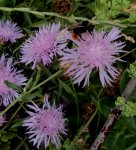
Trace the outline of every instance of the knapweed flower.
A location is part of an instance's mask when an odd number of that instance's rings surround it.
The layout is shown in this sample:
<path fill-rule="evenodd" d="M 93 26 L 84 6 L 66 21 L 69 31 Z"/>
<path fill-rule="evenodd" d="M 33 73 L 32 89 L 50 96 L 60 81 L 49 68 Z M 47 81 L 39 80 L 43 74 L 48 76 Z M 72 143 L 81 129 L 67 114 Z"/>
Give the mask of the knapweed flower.
<path fill-rule="evenodd" d="M 45 147 L 45 149 L 46 149 L 50 142 L 56 146 L 57 148 L 60 144 L 61 134 L 67 135 L 66 134 L 65 123 L 67 119 L 63 118 L 62 108 L 61 105 L 57 109 L 54 105 L 52 106 L 50 105 L 47 99 L 46 100 L 42 108 L 40 108 L 34 103 L 31 104 L 33 105 L 28 105 L 29 108 L 33 110 L 32 111 L 28 111 L 29 117 L 24 120 L 23 122 L 23 126 L 26 126 L 28 131 L 27 134 L 29 134 L 29 138 L 33 143 L 33 145 L 37 145 L 38 150 L 39 148 L 39 147 L 42 143 Z"/>
<path fill-rule="evenodd" d="M 0 127 L 6 122 L 5 119 L 5 117 L 4 116 L 0 116 Z"/>
<path fill-rule="evenodd" d="M 120 30 L 116 28 L 114 28 L 108 33 L 104 32 L 106 31 L 98 32 L 95 30 L 91 33 L 93 34 L 87 33 L 83 34 L 81 39 L 77 41 L 73 41 L 76 45 L 74 48 L 70 49 L 66 49 L 62 51 L 59 53 L 61 56 L 60 60 L 61 62 L 61 66 L 63 66 L 67 64 L 69 64 L 69 66 L 66 72 L 66 74 L 70 76 L 74 81 L 74 83 L 78 83 L 79 86 L 82 80 L 84 82 L 83 86 L 88 85 L 89 81 L 90 75 L 93 69 L 95 69 L 99 70 L 99 74 L 100 80 L 103 86 L 103 88 L 107 84 L 111 85 L 112 79 L 114 79 L 118 76 L 118 72 L 116 68 L 112 65 L 117 61 L 121 61 L 121 60 L 118 56 L 120 52 L 125 52 L 121 49 L 125 46 L 124 42 L 117 42 L 116 40 L 120 37 L 122 36 Z"/>
<path fill-rule="evenodd" d="M 5 54 L 3 54 L 0 59 L 0 99 L 1 103 L 5 106 L 9 105 L 14 99 L 15 98 L 17 98 L 19 94 L 18 95 L 18 91 L 12 89 L 5 84 L 4 81 L 8 81 L 13 83 L 19 86 L 25 85 L 26 78 L 25 78 L 23 74 L 21 74 L 21 71 L 17 71 L 17 70 L 18 69 L 14 68 L 15 62 L 14 64 L 12 58 L 8 58 L 6 59 L 4 55 Z"/>
<path fill-rule="evenodd" d="M 57 24 L 48 25 L 47 27 L 39 27 L 39 31 L 37 31 L 35 32 L 35 36 L 31 36 L 21 47 L 21 51 L 22 55 L 21 60 L 23 62 L 27 65 L 31 63 L 33 63 L 32 69 L 34 69 L 36 65 L 36 64 L 41 63 L 45 65 L 49 65 L 52 61 L 53 57 L 56 55 L 57 51 L 61 50 L 62 49 L 66 46 L 67 36 L 66 36 L 68 33 L 65 29 L 61 31 L 60 30 L 60 25 L 59 23 Z"/>
<path fill-rule="evenodd" d="M 22 31 L 20 28 L 21 27 L 18 27 L 16 23 L 15 23 L 11 21 L 7 20 L 5 21 L 0 21 L 0 40 L 7 42 L 8 41 L 13 42 L 11 43 L 15 42 L 15 41 L 23 36 Z"/>

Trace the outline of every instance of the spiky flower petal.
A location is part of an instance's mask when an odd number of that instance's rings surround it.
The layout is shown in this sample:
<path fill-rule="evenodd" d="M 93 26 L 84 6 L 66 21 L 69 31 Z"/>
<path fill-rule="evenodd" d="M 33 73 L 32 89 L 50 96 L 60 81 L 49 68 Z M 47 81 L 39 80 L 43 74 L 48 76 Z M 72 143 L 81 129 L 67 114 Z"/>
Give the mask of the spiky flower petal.
<path fill-rule="evenodd" d="M 54 56 L 55 56 L 57 51 L 64 48 L 66 46 L 66 42 L 67 38 L 66 39 L 67 31 L 65 30 L 60 31 L 60 25 L 59 23 L 57 24 L 48 25 L 47 27 L 41 27 L 40 26 L 39 31 L 35 32 L 35 36 L 31 36 L 21 47 L 21 51 L 22 55 L 21 60 L 23 62 L 27 65 L 31 63 L 33 64 L 32 69 L 34 69 L 36 64 L 41 63 L 45 65 L 48 65 L 52 63 L 52 60 Z"/>
<path fill-rule="evenodd" d="M 111 85 L 112 79 L 114 79 L 118 76 L 118 72 L 116 68 L 112 65 L 117 61 L 121 61 L 121 60 L 118 56 L 120 52 L 125 52 L 121 49 L 126 45 L 122 42 L 117 42 L 116 40 L 123 35 L 119 34 L 122 32 L 116 28 L 114 28 L 108 33 L 104 32 L 106 31 L 98 32 L 94 30 L 92 34 L 88 33 L 83 34 L 81 39 L 79 41 L 75 41 L 73 42 L 77 45 L 75 48 L 71 49 L 66 49 L 60 52 L 61 57 L 60 62 L 61 60 L 61 66 L 63 66 L 67 64 L 69 64 L 69 68 L 67 69 L 66 74 L 70 76 L 74 81 L 74 83 L 78 83 L 78 85 L 80 85 L 81 81 L 85 81 L 83 86 L 89 84 L 89 80 L 90 76 L 91 73 L 94 68 L 99 70 L 99 74 L 100 80 L 103 86 L 107 86 L 105 85 L 107 84 Z"/>
<path fill-rule="evenodd" d="M 41 144 L 44 144 L 45 148 L 46 149 L 50 142 L 56 146 L 57 148 L 60 144 L 60 138 L 61 138 L 60 134 L 62 134 L 66 135 L 66 131 L 65 126 L 66 119 L 63 118 L 62 107 L 56 108 L 53 104 L 53 106 L 50 105 L 47 98 L 42 108 L 40 108 L 34 103 L 33 103 L 30 105 L 27 106 L 31 109 L 32 109 L 32 111 L 28 111 L 29 117 L 24 120 L 23 122 L 23 126 L 26 126 L 28 131 L 30 141 L 34 142 L 33 143 L 33 145 L 37 145 L 37 147 L 38 149 Z"/>
<path fill-rule="evenodd" d="M 14 99 L 15 98 L 17 98 L 19 94 L 18 95 L 18 91 L 16 91 L 7 86 L 4 82 L 4 81 L 8 81 L 13 83 L 19 86 L 25 85 L 26 78 L 24 76 L 21 72 L 23 71 L 18 71 L 16 70 L 18 69 L 14 68 L 14 64 L 12 58 L 7 58 L 6 60 L 4 53 L 0 59 L 0 100 L 4 106 L 6 106 L 10 104 Z"/>
<path fill-rule="evenodd" d="M 22 37 L 23 36 L 22 31 L 20 28 L 21 27 L 18 27 L 16 23 L 15 23 L 11 21 L 7 20 L 5 21 L 0 21 L 0 40 L 5 41 L 9 41 L 13 43 L 14 42 L 18 39 Z"/>

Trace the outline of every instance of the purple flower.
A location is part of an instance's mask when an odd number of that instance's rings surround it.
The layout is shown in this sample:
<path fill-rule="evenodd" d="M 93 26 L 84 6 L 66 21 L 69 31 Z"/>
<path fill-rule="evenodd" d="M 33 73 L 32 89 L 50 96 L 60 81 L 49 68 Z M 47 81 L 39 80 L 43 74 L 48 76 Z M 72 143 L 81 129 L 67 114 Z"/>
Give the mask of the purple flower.
<path fill-rule="evenodd" d="M 99 74 L 100 80 L 103 86 L 103 88 L 107 84 L 111 85 L 112 79 L 114 79 L 118 76 L 118 72 L 116 68 L 112 65 L 117 61 L 121 61 L 121 60 L 118 56 L 120 52 L 125 52 L 121 49 L 125 46 L 124 42 L 117 42 L 116 40 L 122 36 L 120 33 L 122 32 L 116 28 L 113 28 L 109 33 L 103 32 L 105 31 L 99 32 L 98 32 L 94 30 L 92 34 L 88 33 L 83 34 L 82 38 L 78 41 L 74 41 L 75 45 L 76 46 L 72 49 L 64 49 L 66 50 L 60 52 L 61 57 L 60 62 L 61 60 L 61 66 L 65 66 L 69 63 L 69 66 L 66 72 L 66 74 L 70 76 L 74 81 L 74 83 L 78 83 L 79 86 L 81 82 L 81 81 L 85 81 L 83 86 L 88 85 L 89 85 L 89 81 L 90 75 L 92 71 L 94 68 L 98 70 L 99 70 Z"/>
<path fill-rule="evenodd" d="M 4 53 L 0 59 L 0 97 L 1 97 L 0 99 L 4 106 L 6 106 L 10 104 L 13 100 L 13 99 L 18 97 L 18 92 L 14 90 L 7 86 L 4 82 L 6 80 L 15 84 L 19 86 L 25 85 L 26 78 L 25 78 L 23 74 L 21 74 L 21 71 L 17 71 L 16 67 L 15 69 L 14 67 L 15 63 L 11 62 L 13 61 L 12 58 L 10 58 L 6 59 L 4 55 Z"/>
<path fill-rule="evenodd" d="M 41 144 L 44 144 L 45 148 L 49 145 L 50 142 L 56 146 L 57 148 L 60 144 L 60 140 L 61 136 L 60 134 L 62 134 L 66 135 L 65 123 L 67 119 L 65 119 L 63 118 L 62 107 L 56 108 L 53 104 L 53 106 L 50 105 L 48 101 L 48 97 L 47 97 L 44 104 L 42 108 L 40 108 L 34 103 L 31 104 L 33 105 L 28 105 L 28 107 L 32 109 L 32 111 L 28 111 L 29 117 L 24 120 L 23 122 L 23 126 L 26 126 L 29 131 L 27 133 L 29 134 L 29 138 L 33 143 L 33 145 L 37 145 L 38 150 Z"/>
<path fill-rule="evenodd" d="M 5 119 L 5 117 L 4 116 L 0 116 L 0 127 L 6 122 Z"/>
<path fill-rule="evenodd" d="M 46 27 L 41 27 L 40 26 L 39 31 L 35 32 L 35 36 L 32 36 L 22 45 L 21 50 L 22 55 L 21 60 L 23 62 L 27 65 L 31 63 L 33 63 L 32 69 L 34 69 L 37 63 L 42 63 L 45 65 L 49 65 L 52 61 L 53 58 L 59 50 L 64 48 L 66 46 L 67 36 L 65 36 L 69 33 L 65 30 L 60 31 L 60 24 L 53 24 Z"/>
<path fill-rule="evenodd" d="M 18 39 L 22 37 L 23 36 L 22 31 L 17 25 L 17 24 L 12 22 L 8 20 L 6 21 L 0 21 L 0 39 L 4 41 L 11 41 L 12 43 L 16 41 L 16 39 Z"/>

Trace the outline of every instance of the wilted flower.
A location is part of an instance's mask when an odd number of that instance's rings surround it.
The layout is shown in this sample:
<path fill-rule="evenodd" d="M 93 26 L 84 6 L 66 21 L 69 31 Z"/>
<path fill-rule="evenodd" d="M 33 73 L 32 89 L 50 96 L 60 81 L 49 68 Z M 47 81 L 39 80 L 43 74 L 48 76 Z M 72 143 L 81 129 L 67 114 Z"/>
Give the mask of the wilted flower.
<path fill-rule="evenodd" d="M 13 83 L 19 86 L 25 85 L 26 78 L 25 78 L 23 74 L 21 74 L 21 71 L 17 71 L 17 70 L 18 69 L 14 68 L 14 64 L 12 58 L 10 58 L 6 59 L 4 55 L 4 53 L 0 59 L 0 100 L 3 104 L 5 106 L 9 105 L 13 100 L 13 99 L 18 97 L 18 95 L 19 95 L 17 91 L 12 89 L 5 84 L 4 81 L 8 81 Z"/>
<path fill-rule="evenodd" d="M 15 41 L 23 36 L 22 31 L 20 28 L 20 27 L 17 26 L 17 24 L 8 20 L 6 21 L 0 21 L 0 40 L 5 41 L 11 41 L 12 43 L 15 42 Z"/>
<path fill-rule="evenodd" d="M 22 56 L 21 61 L 25 63 L 27 65 L 31 63 L 33 63 L 32 69 L 34 69 L 36 64 L 38 63 L 42 63 L 45 65 L 49 65 L 52 61 L 53 58 L 57 52 L 58 51 L 66 46 L 67 37 L 66 36 L 68 32 L 65 30 L 60 31 L 60 24 L 53 24 L 46 27 L 41 27 L 40 26 L 39 31 L 38 30 L 35 34 L 35 36 L 32 36 L 22 45 L 21 50 Z"/>
<path fill-rule="evenodd" d="M 114 79 L 118 76 L 118 72 L 114 66 L 112 65 L 117 61 L 121 61 L 121 60 L 118 56 L 120 51 L 121 52 L 125 52 L 121 49 L 125 46 L 124 42 L 118 42 L 114 40 L 116 40 L 123 35 L 119 34 L 122 32 L 116 28 L 113 28 L 109 33 L 103 32 L 105 31 L 99 32 L 98 32 L 94 30 L 92 34 L 88 33 L 83 34 L 81 39 L 78 41 L 74 41 L 74 43 L 78 46 L 72 49 L 66 49 L 60 53 L 58 53 L 62 56 L 60 60 L 61 62 L 61 66 L 68 64 L 70 64 L 69 67 L 66 72 L 74 81 L 74 83 L 78 83 L 79 86 L 82 80 L 84 80 L 84 86 L 88 84 L 89 86 L 89 81 L 90 75 L 93 69 L 95 68 L 99 70 L 99 74 L 100 80 L 103 86 L 107 86 L 105 85 L 107 84 L 111 85 L 112 79 Z"/>
<path fill-rule="evenodd" d="M 4 116 L 0 116 L 0 127 L 6 122 L 5 119 L 5 117 Z"/>
<path fill-rule="evenodd" d="M 37 145 L 37 147 L 38 149 L 41 144 L 44 144 L 45 148 L 49 145 L 50 142 L 56 146 L 57 148 L 60 144 L 60 138 L 61 138 L 60 134 L 62 134 L 66 135 L 65 123 L 66 119 L 63 118 L 62 107 L 56 108 L 53 104 L 53 106 L 50 105 L 47 98 L 42 108 L 40 108 L 34 103 L 31 104 L 33 105 L 28 105 L 29 108 L 33 110 L 27 112 L 30 116 L 23 121 L 23 126 L 26 126 L 29 131 L 27 133 L 30 135 L 29 138 L 33 143 L 33 145 Z"/>

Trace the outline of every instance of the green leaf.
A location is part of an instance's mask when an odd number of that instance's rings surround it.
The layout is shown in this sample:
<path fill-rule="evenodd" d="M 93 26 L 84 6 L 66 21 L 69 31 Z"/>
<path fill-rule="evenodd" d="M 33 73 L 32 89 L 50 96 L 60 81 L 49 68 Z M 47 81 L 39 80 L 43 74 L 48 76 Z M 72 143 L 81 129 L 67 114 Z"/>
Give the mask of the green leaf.
<path fill-rule="evenodd" d="M 126 126 L 129 131 L 134 135 L 136 135 L 136 117 L 134 116 L 132 117 L 124 117 Z"/>
<path fill-rule="evenodd" d="M 43 20 L 36 22 L 31 25 L 32 27 L 36 27 L 48 25 L 48 21 L 44 20 Z"/>
<path fill-rule="evenodd" d="M 74 15 L 71 15 L 68 19 L 69 23 L 77 23 L 74 17 Z"/>
<path fill-rule="evenodd" d="M 112 104 L 113 106 L 113 103 L 109 100 L 111 99 L 107 99 L 106 97 L 104 98 L 102 98 L 98 100 L 98 107 L 101 113 L 106 117 L 108 116 L 111 110 L 111 108 L 113 108 Z"/>
<path fill-rule="evenodd" d="M 29 150 L 29 148 L 27 144 L 25 143 L 24 144 L 23 142 L 24 150 Z"/>
<path fill-rule="evenodd" d="M 107 0 L 95 0 L 95 14 L 97 19 L 100 20 L 106 20 L 107 18 L 107 13 L 108 9 L 107 4 Z"/>
<path fill-rule="evenodd" d="M 58 79 L 59 80 L 59 84 L 64 88 L 66 92 L 72 95 L 73 95 L 73 92 L 71 88 L 64 82 Z"/>
<path fill-rule="evenodd" d="M 134 150 L 136 147 L 136 142 L 130 146 L 126 149 L 124 150 Z"/>
<path fill-rule="evenodd" d="M 64 148 L 67 150 L 74 150 L 74 148 L 72 147 L 74 147 L 72 143 L 71 143 L 69 138 L 67 138 L 64 143 L 63 145 L 63 149 Z"/>
<path fill-rule="evenodd" d="M 129 82 L 130 78 L 128 74 L 127 69 L 123 72 L 121 79 L 120 80 L 120 93 L 122 93 L 126 87 L 127 83 Z"/>
<path fill-rule="evenodd" d="M 23 100 L 24 98 L 26 102 L 28 100 L 29 101 L 37 97 L 41 98 L 42 96 L 42 90 L 40 89 L 38 90 L 33 93 L 26 95 L 23 97 L 22 98 Z"/>
<path fill-rule="evenodd" d="M 6 132 L 1 138 L 2 143 L 3 142 L 7 142 L 13 138 L 16 137 L 17 134 L 15 133 L 10 132 Z"/>
<path fill-rule="evenodd" d="M 3 82 L 9 87 L 20 92 L 22 92 L 22 88 L 15 84 L 6 80 Z"/>
<path fill-rule="evenodd" d="M 127 148 L 131 148 L 131 146 L 136 142 L 135 138 L 136 140 L 136 136 L 132 134 L 131 135 L 131 131 L 130 133 L 127 129 L 124 136 L 125 136 L 125 147 Z"/>
<path fill-rule="evenodd" d="M 0 150 L 11 150 L 10 146 L 11 142 L 9 141 L 5 143 L 2 143 L 2 145 L 0 145 Z"/>
<path fill-rule="evenodd" d="M 22 124 L 22 120 L 16 120 L 16 121 L 11 127 L 11 129 L 14 128 L 20 127 Z"/>
<path fill-rule="evenodd" d="M 124 150 L 125 148 L 125 142 L 124 135 L 121 131 L 120 133 L 120 130 L 113 130 L 107 138 L 106 143 L 106 144 L 108 148 L 108 150 Z"/>
<path fill-rule="evenodd" d="M 123 9 L 129 7 L 129 3 L 131 3 L 127 0 L 111 0 L 111 2 L 110 0 L 108 4 L 109 8 L 108 14 L 109 18 L 115 18 L 118 14 L 122 13 Z"/>
<path fill-rule="evenodd" d="M 129 101 L 136 102 L 136 89 L 134 89 L 128 100 Z"/>

